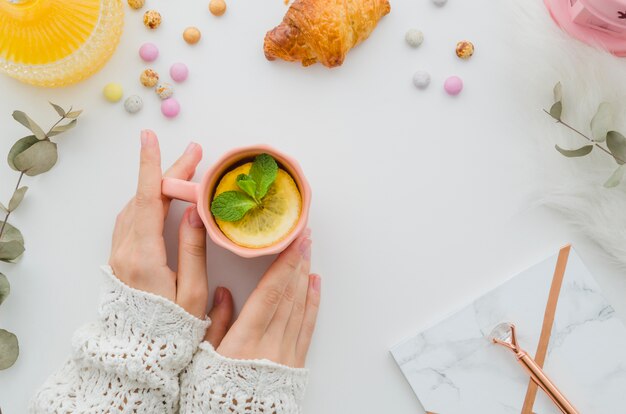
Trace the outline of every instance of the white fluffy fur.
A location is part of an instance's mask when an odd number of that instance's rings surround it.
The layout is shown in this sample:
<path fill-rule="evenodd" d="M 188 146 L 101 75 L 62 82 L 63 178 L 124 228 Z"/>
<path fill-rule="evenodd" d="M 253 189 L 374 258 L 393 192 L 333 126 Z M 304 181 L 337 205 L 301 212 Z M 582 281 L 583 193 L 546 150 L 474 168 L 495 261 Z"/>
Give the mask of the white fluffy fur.
<path fill-rule="evenodd" d="M 592 48 L 566 35 L 553 22 L 541 0 L 509 0 L 507 3 L 516 25 L 514 32 L 517 54 L 514 71 L 527 86 L 528 96 L 522 97 L 526 108 L 550 108 L 552 87 L 558 80 L 563 84 L 564 106 L 563 119 L 586 133 L 589 133 L 589 122 L 601 101 L 612 102 L 617 112 L 614 129 L 626 134 L 626 119 L 622 114 L 626 113 L 626 58 L 618 58 L 606 52 Z M 588 158 L 568 159 L 555 152 L 553 145 L 557 143 L 572 148 L 585 144 L 584 140 L 551 121 L 549 117 L 538 112 L 529 125 L 528 134 L 537 138 L 543 172 L 542 182 L 543 188 L 539 202 L 561 212 L 622 265 L 626 269 L 626 179 L 618 188 L 606 189 L 603 184 L 617 166 L 608 155 L 596 150 Z"/>

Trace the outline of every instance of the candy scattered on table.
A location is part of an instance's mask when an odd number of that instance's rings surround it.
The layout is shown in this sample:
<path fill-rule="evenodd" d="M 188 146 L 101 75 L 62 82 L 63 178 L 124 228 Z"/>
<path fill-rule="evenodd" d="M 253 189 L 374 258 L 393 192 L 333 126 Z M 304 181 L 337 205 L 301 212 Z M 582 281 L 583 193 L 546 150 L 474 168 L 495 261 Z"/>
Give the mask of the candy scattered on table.
<path fill-rule="evenodd" d="M 159 78 L 159 76 L 157 72 L 151 69 L 146 69 L 141 73 L 140 77 L 140 81 L 143 86 L 148 87 L 153 87 L 157 85 Z"/>
<path fill-rule="evenodd" d="M 137 9 L 141 9 L 145 4 L 145 0 L 128 0 L 128 3 L 130 7 L 137 10 Z"/>
<path fill-rule="evenodd" d="M 174 92 L 172 87 L 170 84 L 166 83 L 161 83 L 156 87 L 155 91 L 158 96 L 163 100 L 166 100 L 172 96 Z"/>
<path fill-rule="evenodd" d="M 180 105 L 175 98 L 169 98 L 162 101 L 161 106 L 161 110 L 164 116 L 170 118 L 174 118 L 179 114 L 180 110 Z"/>
<path fill-rule="evenodd" d="M 187 67 L 184 63 L 179 62 L 172 65 L 170 69 L 170 75 L 173 80 L 177 82 L 182 82 L 186 80 L 188 76 L 189 72 L 188 68 Z"/>
<path fill-rule="evenodd" d="M 143 107 L 143 102 L 142 98 L 137 95 L 130 95 L 132 96 L 128 97 L 124 103 L 124 107 L 127 112 L 133 114 L 139 112 Z"/>
<path fill-rule="evenodd" d="M 444 88 L 447 93 L 454 96 L 459 94 L 462 91 L 463 87 L 463 81 L 457 76 L 452 76 L 448 78 L 447 78 L 444 84 Z"/>
<path fill-rule="evenodd" d="M 413 82 L 415 86 L 419 89 L 424 89 L 428 87 L 431 81 L 431 78 L 429 73 L 421 70 L 414 73 L 413 78 Z"/>
<path fill-rule="evenodd" d="M 227 7 L 225 1 L 223 0 L 210 0 L 209 7 L 209 9 L 212 14 L 216 16 L 222 16 L 225 12 Z"/>
<path fill-rule="evenodd" d="M 447 0 L 432 0 L 435 5 L 440 7 L 444 6 L 447 2 Z"/>
<path fill-rule="evenodd" d="M 154 10 L 149 10 L 144 13 L 143 20 L 145 26 L 151 29 L 155 29 L 158 28 L 162 21 L 162 19 L 161 15 L 158 11 Z"/>
<path fill-rule="evenodd" d="M 158 48 L 155 44 L 151 43 L 144 43 L 139 50 L 139 55 L 141 59 L 147 62 L 152 62 L 156 60 L 159 56 L 159 52 Z"/>
<path fill-rule="evenodd" d="M 196 27 L 187 27 L 183 33 L 183 39 L 189 44 L 194 44 L 198 43 L 201 38 L 201 34 L 200 30 Z"/>
<path fill-rule="evenodd" d="M 457 43 L 456 50 L 456 54 L 459 58 L 464 59 L 469 59 L 474 53 L 474 45 L 469 41 L 461 41 Z"/>
<path fill-rule="evenodd" d="M 122 86 L 118 83 L 108 83 L 103 90 L 103 94 L 105 98 L 110 102 L 118 102 L 123 96 L 123 90 Z"/>
<path fill-rule="evenodd" d="M 405 38 L 406 42 L 412 47 L 415 48 L 419 47 L 423 42 L 424 38 L 424 36 L 422 32 L 416 29 L 411 29 L 406 33 Z"/>

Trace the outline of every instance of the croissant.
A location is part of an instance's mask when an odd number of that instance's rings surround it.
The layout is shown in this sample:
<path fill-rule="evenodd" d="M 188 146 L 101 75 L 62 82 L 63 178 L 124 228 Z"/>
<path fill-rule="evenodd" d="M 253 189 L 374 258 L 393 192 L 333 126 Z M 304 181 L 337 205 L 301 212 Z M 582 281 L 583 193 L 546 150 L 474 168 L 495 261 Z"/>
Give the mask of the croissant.
<path fill-rule="evenodd" d="M 287 12 L 281 24 L 266 34 L 264 44 L 265 57 L 269 60 L 279 58 L 289 61 L 301 61 L 303 66 L 309 66 L 319 61 L 324 65 L 331 68 L 342 64 L 348 51 L 367 38 L 374 29 L 381 18 L 390 12 L 390 5 L 388 0 L 295 0 Z"/>

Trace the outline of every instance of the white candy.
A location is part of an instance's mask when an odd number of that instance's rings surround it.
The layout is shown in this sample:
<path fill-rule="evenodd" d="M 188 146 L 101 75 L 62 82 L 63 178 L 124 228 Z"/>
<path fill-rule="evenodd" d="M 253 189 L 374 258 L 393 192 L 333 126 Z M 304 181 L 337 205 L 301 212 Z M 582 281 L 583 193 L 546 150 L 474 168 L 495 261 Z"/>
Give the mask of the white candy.
<path fill-rule="evenodd" d="M 416 87 L 420 89 L 425 89 L 430 84 L 431 78 L 428 72 L 424 71 L 416 71 L 413 77 L 413 82 Z"/>
<path fill-rule="evenodd" d="M 406 41 L 410 46 L 415 48 L 419 46 L 423 43 L 424 37 L 423 33 L 420 31 L 416 29 L 412 29 L 406 32 L 405 39 Z"/>
<path fill-rule="evenodd" d="M 133 114 L 141 110 L 143 106 L 143 103 L 142 98 L 137 95 L 133 95 L 129 97 L 125 100 L 124 106 L 125 110 L 130 113 Z"/>
<path fill-rule="evenodd" d="M 447 0 L 432 0 L 435 5 L 440 7 L 444 6 L 447 2 Z"/>

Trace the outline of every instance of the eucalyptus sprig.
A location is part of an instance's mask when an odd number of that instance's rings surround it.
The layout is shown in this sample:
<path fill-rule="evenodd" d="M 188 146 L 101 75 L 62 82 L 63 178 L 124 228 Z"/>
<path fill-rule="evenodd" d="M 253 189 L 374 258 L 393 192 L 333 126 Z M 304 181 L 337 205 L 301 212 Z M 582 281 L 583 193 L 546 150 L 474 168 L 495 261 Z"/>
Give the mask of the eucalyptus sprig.
<path fill-rule="evenodd" d="M 50 170 L 58 162 L 57 144 L 51 141 L 51 137 L 59 135 L 75 127 L 78 118 L 83 111 L 70 109 L 66 112 L 61 106 L 50 103 L 60 117 L 46 133 L 35 121 L 22 111 L 14 111 L 12 115 L 15 120 L 30 130 L 32 134 L 17 140 L 10 150 L 7 159 L 9 166 L 20 173 L 10 199 L 7 205 L 0 203 L 0 212 L 4 213 L 4 218 L 0 223 L 0 261 L 8 263 L 15 263 L 25 251 L 23 234 L 15 227 L 8 222 L 11 215 L 19 206 L 24 198 L 29 187 L 20 185 L 24 176 L 35 176 Z M 0 370 L 6 369 L 12 366 L 18 358 L 19 352 L 18 338 L 12 333 L 0 328 Z M 0 273 L 0 305 L 10 293 L 10 285 L 6 276 Z"/>
<path fill-rule="evenodd" d="M 576 149 L 565 149 L 555 144 L 556 150 L 566 157 L 581 157 L 590 154 L 595 147 L 611 156 L 618 166 L 614 172 L 603 185 L 608 188 L 615 187 L 620 184 L 625 173 L 626 157 L 626 137 L 620 133 L 612 129 L 614 111 L 612 105 L 606 102 L 600 103 L 596 112 L 590 123 L 590 135 L 585 134 L 564 121 L 562 118 L 563 109 L 562 86 L 559 81 L 554 87 L 553 92 L 555 101 L 549 110 L 543 110 L 558 122 L 557 123 L 562 125 L 588 141 L 588 144 Z M 601 144 L 606 142 L 606 147 Z"/>
<path fill-rule="evenodd" d="M 237 176 L 236 182 L 241 191 L 234 190 L 221 193 L 215 198 L 211 204 L 211 212 L 217 218 L 226 221 L 233 222 L 241 220 L 252 208 L 263 208 L 263 199 L 276 179 L 278 171 L 278 165 L 272 156 L 264 153 L 257 156 L 251 166 L 249 174 L 241 174 Z"/>

